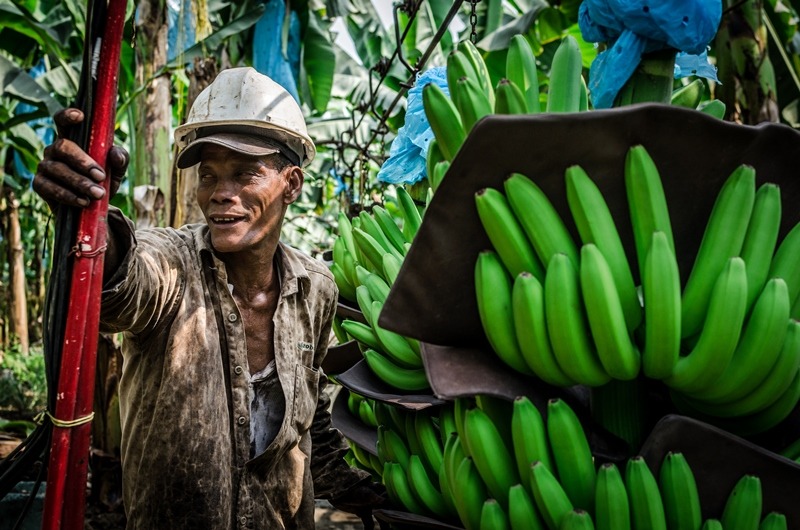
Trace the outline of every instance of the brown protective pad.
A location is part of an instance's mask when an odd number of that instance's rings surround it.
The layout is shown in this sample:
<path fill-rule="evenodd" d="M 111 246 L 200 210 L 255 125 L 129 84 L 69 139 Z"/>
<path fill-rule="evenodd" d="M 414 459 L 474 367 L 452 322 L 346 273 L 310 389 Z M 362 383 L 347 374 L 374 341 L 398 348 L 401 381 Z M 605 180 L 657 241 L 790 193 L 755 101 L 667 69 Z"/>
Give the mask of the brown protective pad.
<path fill-rule="evenodd" d="M 588 409 L 590 395 L 587 387 L 557 388 L 546 384 L 539 380 L 516 372 L 483 351 L 474 349 L 439 346 L 421 342 L 421 351 L 428 378 L 435 396 L 446 399 L 484 394 L 511 401 L 520 396 L 527 396 L 542 414 L 546 414 L 548 399 L 560 398 L 566 401 L 580 418 L 588 437 L 593 454 L 602 461 L 619 462 L 628 456 L 627 444 L 603 428 L 592 419 Z"/>
<path fill-rule="evenodd" d="M 357 362 L 364 358 L 356 340 L 350 340 L 348 342 L 329 347 L 326 355 L 321 365 L 323 372 L 328 375 L 341 373 L 348 370 Z"/>
<path fill-rule="evenodd" d="M 403 408 L 416 411 L 443 404 L 443 401 L 427 393 L 404 393 L 391 387 L 376 377 L 363 358 L 347 371 L 335 376 L 337 382 L 348 389 L 360 395 L 380 401 L 390 403 Z"/>
<path fill-rule="evenodd" d="M 800 133 L 784 125 L 743 126 L 725 122 L 693 110 L 657 104 L 642 104 L 628 107 L 571 114 L 490 115 L 476 124 L 437 190 L 380 315 L 379 324 L 387 329 L 434 344 L 476 347 L 486 342 L 475 303 L 474 266 L 479 251 L 491 248 L 476 212 L 473 195 L 484 186 L 503 190 L 503 180 L 514 171 L 531 177 L 546 193 L 576 238 L 577 233 L 567 206 L 563 173 L 572 164 L 580 164 L 599 186 L 614 217 L 636 277 L 638 273 L 623 178 L 624 160 L 630 146 L 643 144 L 660 170 L 670 211 L 682 279 L 686 279 L 719 188 L 732 171 L 743 162 L 755 166 L 757 183 L 774 182 L 781 186 L 783 210 L 782 236 L 798 221 Z"/>
<path fill-rule="evenodd" d="M 377 456 L 376 444 L 377 440 L 377 429 L 364 424 L 360 419 L 353 416 L 348 408 L 347 403 L 349 392 L 346 388 L 342 388 L 337 394 L 334 400 L 331 410 L 331 420 L 333 427 L 337 429 L 348 439 L 369 453 Z"/>
<path fill-rule="evenodd" d="M 737 481 L 745 474 L 756 474 L 761 480 L 763 499 L 763 515 L 773 511 L 781 512 L 786 516 L 788 528 L 800 528 L 800 505 L 797 501 L 797 486 L 800 482 L 800 465 L 718 428 L 684 416 L 668 415 L 661 419 L 643 445 L 641 453 L 657 477 L 662 461 L 668 452 L 682 452 L 692 469 L 698 487 L 704 519 L 721 517 L 727 498 Z"/>
<path fill-rule="evenodd" d="M 425 516 L 403 511 L 383 509 L 373 510 L 373 514 L 380 523 L 384 523 L 390 524 L 392 528 L 396 530 L 417 529 L 444 530 L 463 530 L 463 526 L 454 526 Z M 381 529 L 385 528 L 381 524 Z"/>
<path fill-rule="evenodd" d="M 358 307 L 348 300 L 347 300 L 340 295 L 337 304 L 336 315 L 344 319 L 350 319 L 368 325 L 363 314 Z"/>

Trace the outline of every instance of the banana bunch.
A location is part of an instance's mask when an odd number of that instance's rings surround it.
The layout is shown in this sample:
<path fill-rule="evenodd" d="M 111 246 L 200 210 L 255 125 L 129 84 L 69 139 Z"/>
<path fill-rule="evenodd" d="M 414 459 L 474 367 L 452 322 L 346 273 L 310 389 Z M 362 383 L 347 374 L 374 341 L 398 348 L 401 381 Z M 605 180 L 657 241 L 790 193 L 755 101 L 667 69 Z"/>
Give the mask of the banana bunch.
<path fill-rule="evenodd" d="M 442 406 L 438 412 L 431 412 L 427 410 L 409 411 L 384 403 L 378 403 L 375 410 L 378 420 L 378 439 L 376 447 L 379 461 L 382 466 L 382 479 L 390 498 L 394 504 L 410 512 L 449 521 L 457 521 L 455 508 L 450 499 L 444 495 L 443 490 L 450 489 L 441 473 L 444 450 L 445 432 L 452 428 L 453 406 Z"/>
<path fill-rule="evenodd" d="M 478 312 L 488 341 L 501 360 L 520 373 L 533 374 L 551 385 L 566 386 L 577 384 L 599 387 L 612 380 L 631 381 L 642 372 L 646 377 L 663 381 L 670 389 L 679 408 L 694 415 L 707 417 L 739 434 L 756 434 L 786 418 L 800 398 L 800 291 L 800 223 L 778 244 L 781 215 L 780 189 L 769 182 L 756 188 L 754 168 L 742 164 L 724 182 L 713 207 L 691 270 L 682 288 L 668 208 L 659 170 L 643 146 L 633 146 L 627 154 L 623 173 L 641 283 L 637 286 L 612 215 L 598 187 L 579 165 L 565 170 L 566 200 L 579 237 L 576 241 L 544 192 L 528 177 L 515 173 L 505 181 L 503 190 L 483 189 L 475 194 L 476 210 L 493 248 L 479 253 L 474 270 Z"/>
<path fill-rule="evenodd" d="M 342 213 L 339 217 L 339 237 L 334 241 L 332 272 L 343 297 L 356 302 L 368 324 L 352 320 L 337 322 L 334 329 L 340 341 L 352 336 L 361 346 L 365 361 L 373 373 L 385 383 L 395 388 L 408 391 L 420 391 L 429 387 L 422 363 L 418 341 L 387 330 L 378 325 L 378 318 L 412 240 L 421 222 L 420 212 L 404 188 L 397 187 L 398 202 L 403 216 L 403 228 L 398 227 L 390 213 L 381 206 L 375 206 L 370 213 L 363 211 L 351 221 Z"/>
<path fill-rule="evenodd" d="M 375 400 L 362 396 L 354 392 L 350 391 L 347 396 L 347 408 L 352 417 L 356 418 L 363 424 L 368 427 L 377 428 L 378 424 L 375 414 L 375 408 L 378 404 Z"/>
<path fill-rule="evenodd" d="M 582 76 L 582 56 L 576 39 L 570 35 L 564 38 L 555 52 L 550 70 L 545 101 L 541 101 L 539 74 L 534 54 L 530 45 L 523 35 L 514 35 L 509 45 L 504 76 L 496 84 L 492 81 L 487 67 L 479 51 L 470 40 L 461 41 L 447 59 L 446 69 L 448 96 L 443 89 L 433 84 L 423 87 L 423 105 L 435 138 L 429 145 L 427 156 L 427 172 L 432 190 L 436 190 L 450 165 L 473 126 L 482 118 L 490 114 L 530 114 L 542 112 L 576 112 L 588 109 L 588 96 L 585 81 Z"/>

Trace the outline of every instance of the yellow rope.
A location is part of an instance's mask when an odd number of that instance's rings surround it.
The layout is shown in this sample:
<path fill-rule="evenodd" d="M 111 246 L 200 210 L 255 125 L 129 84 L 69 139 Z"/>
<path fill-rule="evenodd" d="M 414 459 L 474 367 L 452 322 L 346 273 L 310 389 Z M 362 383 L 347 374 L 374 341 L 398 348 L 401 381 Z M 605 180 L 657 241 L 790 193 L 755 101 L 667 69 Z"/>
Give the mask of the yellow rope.
<path fill-rule="evenodd" d="M 55 426 L 61 428 L 73 428 L 93 421 L 95 413 L 91 412 L 89 415 L 71 420 L 60 420 L 55 418 L 49 411 L 45 410 L 36 415 L 34 422 L 41 425 L 43 422 L 45 417 L 49 418 L 50 422 Z"/>

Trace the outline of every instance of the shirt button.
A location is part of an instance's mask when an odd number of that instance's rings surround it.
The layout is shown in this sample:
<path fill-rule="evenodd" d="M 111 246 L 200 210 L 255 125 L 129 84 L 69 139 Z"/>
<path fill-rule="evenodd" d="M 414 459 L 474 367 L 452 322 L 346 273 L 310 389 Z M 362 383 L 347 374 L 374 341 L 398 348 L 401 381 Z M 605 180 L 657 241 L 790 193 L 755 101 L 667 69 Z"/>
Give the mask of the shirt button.
<path fill-rule="evenodd" d="M 228 320 L 231 322 L 235 322 L 237 319 L 238 318 L 236 314 L 232 313 L 230 315 L 229 313 Z"/>
<path fill-rule="evenodd" d="M 243 425 L 245 424 L 247 420 L 244 416 L 240 416 L 237 421 L 239 425 Z"/>
<path fill-rule="evenodd" d="M 241 516 L 239 520 L 239 521 L 242 526 L 246 526 L 247 524 L 247 517 L 243 516 Z"/>
<path fill-rule="evenodd" d="M 234 369 L 235 374 L 239 375 L 243 373 L 243 369 L 242 366 L 236 366 Z"/>

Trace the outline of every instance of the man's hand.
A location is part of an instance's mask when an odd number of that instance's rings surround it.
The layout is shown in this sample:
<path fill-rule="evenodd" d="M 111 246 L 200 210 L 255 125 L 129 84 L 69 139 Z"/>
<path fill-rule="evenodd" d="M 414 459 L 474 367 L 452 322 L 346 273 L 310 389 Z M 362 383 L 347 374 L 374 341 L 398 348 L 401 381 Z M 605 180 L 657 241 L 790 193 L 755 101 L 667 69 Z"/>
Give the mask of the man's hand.
<path fill-rule="evenodd" d="M 53 116 L 59 138 L 44 150 L 44 156 L 38 167 L 33 183 L 33 188 L 48 204 L 54 212 L 61 204 L 77 207 L 87 207 L 91 201 L 102 198 L 105 194 L 104 188 L 100 185 L 106 178 L 106 173 L 100 165 L 75 143 L 65 138 L 67 130 L 83 122 L 84 116 L 79 109 L 69 108 L 58 112 Z M 115 145 L 109 151 L 107 159 L 108 170 L 112 179 L 110 186 L 111 197 L 116 193 L 125 174 L 129 160 L 128 152 Z"/>
<path fill-rule="evenodd" d="M 385 488 L 382 484 L 369 480 L 365 480 L 358 483 L 347 491 L 342 495 L 329 501 L 333 507 L 339 510 L 354 514 L 361 518 L 363 522 L 365 530 L 369 530 L 374 528 L 372 516 L 372 510 L 387 507 L 388 503 L 388 499 Z"/>

